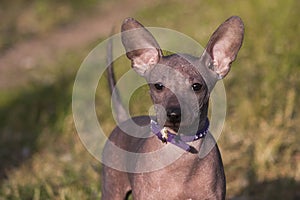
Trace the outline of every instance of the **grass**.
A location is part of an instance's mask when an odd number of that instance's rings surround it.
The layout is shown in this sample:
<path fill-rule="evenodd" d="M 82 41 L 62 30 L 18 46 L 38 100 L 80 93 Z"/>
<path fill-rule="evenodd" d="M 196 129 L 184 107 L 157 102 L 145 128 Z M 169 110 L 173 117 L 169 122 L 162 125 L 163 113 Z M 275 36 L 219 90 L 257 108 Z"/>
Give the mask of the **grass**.
<path fill-rule="evenodd" d="M 71 112 L 71 105 L 72 89 L 74 78 L 74 69 L 68 69 L 64 72 L 63 65 L 74 65 L 81 61 L 75 58 L 76 53 L 70 60 L 64 60 L 59 67 L 60 74 L 55 74 L 55 81 L 44 83 L 35 83 L 29 84 L 26 89 L 18 92 L 2 106 L 0 111 L 1 127 L 1 147 L 6 147 L 1 149 L 0 160 L 2 161 L 0 165 L 1 177 L 0 198 L 9 199 L 53 199 L 57 198 L 86 199 L 86 192 L 90 196 L 97 196 L 96 188 L 99 188 L 99 182 L 95 180 L 99 175 L 92 167 L 91 163 L 96 163 L 81 145 L 80 141 L 75 132 Z M 94 179 L 92 183 L 90 181 Z"/>
<path fill-rule="evenodd" d="M 280 0 L 275 2 L 270 0 L 232 1 L 184 1 L 166 0 L 136 13 L 135 17 L 147 26 L 168 27 L 182 32 L 192 37 L 204 45 L 213 31 L 223 20 L 232 15 L 239 15 L 244 21 L 246 29 L 244 44 L 232 69 L 225 81 L 228 105 L 226 123 L 222 135 L 218 142 L 221 149 L 227 178 L 227 197 L 234 199 L 296 199 L 300 197 L 298 189 L 300 185 L 300 152 L 299 148 L 300 112 L 298 105 L 300 99 L 299 60 L 300 46 L 298 37 L 300 31 L 299 16 L 300 1 Z M 25 88 L 2 91 L 0 101 L 0 199 L 97 199 L 101 196 L 100 187 L 100 165 L 83 147 L 74 127 L 71 109 L 72 86 L 76 69 L 70 67 L 80 65 L 90 46 L 87 45 L 86 51 L 74 52 L 68 57 L 61 57 L 57 62 L 57 66 L 46 66 L 46 69 L 58 69 L 50 71 L 51 82 L 34 82 Z M 106 82 L 104 78 L 99 81 L 104 87 L 99 88 L 96 97 L 98 116 L 103 122 L 106 131 L 112 130 L 114 123 L 110 114 L 109 90 L 104 90 Z M 144 87 L 132 96 L 130 106 L 133 114 L 148 114 L 148 108 L 144 106 L 132 106 L 141 101 L 151 102 Z M 32 1 L 26 8 L 39 3 L 59 6 L 68 5 L 72 11 L 80 8 L 76 6 L 79 1 L 65 1 L 61 4 L 57 1 Z M 118 78 L 130 67 L 124 56 L 116 64 Z M 47 28 L 52 29 L 66 22 L 58 16 L 57 21 Z M 25 1 L 18 0 L 20 6 L 8 7 L 17 10 L 25 6 Z M 21 30 L 8 27 L 5 34 L 11 30 L 18 35 Z M 44 31 L 38 31 L 29 37 L 38 37 Z M 29 14 L 39 12 L 30 10 Z M 0 48 L 3 51 L 8 44 Z M 40 71 L 48 75 L 49 71 Z"/>
<path fill-rule="evenodd" d="M 82 1 L 78 0 L 65 0 L 61 1 L 53 0 L 55 1 L 47 0 L 16 0 L 12 3 L 13 2 L 6 0 L 2 0 L 0 8 L 0 16 L 3 20 L 1 21 L 0 30 L 0 50 L 3 51 L 11 47 L 18 42 L 30 39 L 36 37 L 40 37 L 47 34 L 57 27 L 61 27 L 65 25 L 73 22 L 77 20 L 84 15 L 84 12 L 92 10 L 95 5 L 99 4 L 99 1 L 93 0 Z"/>

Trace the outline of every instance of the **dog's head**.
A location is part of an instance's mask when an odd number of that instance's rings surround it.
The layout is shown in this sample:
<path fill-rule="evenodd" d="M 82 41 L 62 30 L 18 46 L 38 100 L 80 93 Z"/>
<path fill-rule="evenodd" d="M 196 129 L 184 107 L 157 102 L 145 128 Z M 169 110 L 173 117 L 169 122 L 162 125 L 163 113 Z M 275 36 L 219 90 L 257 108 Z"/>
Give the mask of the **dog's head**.
<path fill-rule="evenodd" d="M 235 59 L 243 41 L 244 28 L 243 23 L 239 17 L 233 16 L 220 25 L 211 37 L 207 45 L 203 54 L 199 57 L 194 57 L 189 55 L 177 54 L 164 56 L 162 50 L 153 36 L 144 26 L 131 17 L 124 21 L 122 27 L 122 41 L 127 53 L 127 57 L 131 60 L 133 69 L 147 80 L 150 88 L 150 94 L 156 109 L 158 122 L 163 126 L 169 127 L 178 132 L 179 127 L 187 127 L 200 126 L 205 120 L 207 116 L 208 104 L 210 92 L 213 88 L 217 80 L 225 77 L 230 70 L 231 64 Z"/>

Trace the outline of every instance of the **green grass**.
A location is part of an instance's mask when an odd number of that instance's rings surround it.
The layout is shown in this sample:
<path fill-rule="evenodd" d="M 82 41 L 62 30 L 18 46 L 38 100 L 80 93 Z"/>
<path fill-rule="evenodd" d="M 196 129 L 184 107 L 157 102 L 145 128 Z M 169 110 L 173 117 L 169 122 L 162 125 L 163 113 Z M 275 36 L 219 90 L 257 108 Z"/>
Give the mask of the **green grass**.
<path fill-rule="evenodd" d="M 58 197 L 84 199 L 86 194 L 97 196 L 99 194 L 94 191 L 100 183 L 94 180 L 95 185 L 89 182 L 91 180 L 82 181 L 83 178 L 91 177 L 92 179 L 98 177 L 94 170 L 90 171 L 86 169 L 91 167 L 90 165 L 93 160 L 81 145 L 73 126 L 71 111 L 72 89 L 74 78 L 74 69 L 65 69 L 64 65 L 70 66 L 80 64 L 80 60 L 74 55 L 68 60 L 61 61 L 61 66 L 56 66 L 60 73 L 54 72 L 55 76 L 54 80 L 44 83 L 39 83 L 33 82 L 26 87 L 9 95 L 10 99 L 5 100 L 1 106 L 0 113 L 0 125 L 1 129 L 0 140 L 1 149 L 0 158 L 1 162 L 0 167 L 1 176 L 0 198 L 11 199 L 53 199 Z"/>
<path fill-rule="evenodd" d="M 244 43 L 229 75 L 225 80 L 228 105 L 226 122 L 222 135 L 218 142 L 221 149 L 227 178 L 227 198 L 240 197 L 251 199 L 299 199 L 300 175 L 300 157 L 299 142 L 300 120 L 298 104 L 300 100 L 300 81 L 299 77 L 300 61 L 299 55 L 300 51 L 299 35 L 300 31 L 299 17 L 300 1 L 263 1 L 256 0 L 246 1 L 184 1 L 166 0 L 137 12 L 135 17 L 147 26 L 168 27 L 185 33 L 205 45 L 210 35 L 221 22 L 231 15 L 239 15 L 244 21 L 246 29 Z M 67 57 L 63 56 L 58 60 L 56 66 L 46 66 L 46 69 L 56 69 L 39 72 L 44 75 L 50 72 L 51 82 L 34 82 L 23 88 L 6 91 L 1 91 L 0 106 L 0 200 L 5 199 L 96 199 L 100 197 L 100 165 L 83 147 L 74 127 L 71 109 L 72 86 L 76 69 L 87 54 L 87 50 L 80 50 Z M 98 115 L 106 131 L 112 130 L 114 124 L 110 112 L 109 91 L 99 87 L 96 97 Z M 135 93 L 130 101 L 131 112 L 135 115 L 148 113 L 148 107 L 137 103 L 141 101 L 150 103 L 146 88 L 144 87 Z M 79 1 L 65 1 L 61 4 L 57 1 L 32 1 L 31 5 L 42 3 L 60 6 L 66 4 L 72 9 L 78 9 Z M 116 64 L 117 76 L 120 77 L 129 67 L 129 62 L 124 58 L 119 59 Z M 59 16 L 55 24 L 65 23 Z M 106 81 L 104 77 L 99 83 L 106 87 Z M 39 36 L 42 32 L 37 31 L 32 37 Z M 18 29 L 11 28 L 14 33 L 20 33 Z M 4 7 L 11 9 L 21 9 L 16 7 Z M 18 0 L 21 5 L 25 5 L 24 1 Z M 51 25 L 49 29 L 57 27 Z M 88 43 L 86 49 L 91 48 Z"/>
<path fill-rule="evenodd" d="M 8 0 L 1 1 L 0 12 L 1 21 L 0 30 L 0 50 L 4 51 L 19 42 L 33 38 L 49 34 L 54 28 L 62 27 L 79 19 L 79 17 L 83 16 L 85 12 L 93 10 L 93 7 L 99 4 L 99 1 L 95 0 L 88 0 L 84 1 L 76 0 L 65 0 L 61 1 L 53 0 L 14 0 L 13 2 Z"/>

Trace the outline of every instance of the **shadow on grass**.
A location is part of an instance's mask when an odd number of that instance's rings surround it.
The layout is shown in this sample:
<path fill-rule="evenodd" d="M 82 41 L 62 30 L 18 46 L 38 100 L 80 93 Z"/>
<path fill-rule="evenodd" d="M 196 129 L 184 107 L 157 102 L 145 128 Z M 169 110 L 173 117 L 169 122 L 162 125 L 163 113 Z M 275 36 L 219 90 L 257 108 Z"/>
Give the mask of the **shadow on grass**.
<path fill-rule="evenodd" d="M 300 187 L 300 183 L 291 178 L 280 178 L 278 179 L 261 182 L 254 183 L 246 188 L 243 189 L 240 194 L 233 198 L 230 199 L 232 200 L 265 200 L 279 200 L 286 199 L 293 200 L 300 199 L 300 193 L 299 189 Z"/>
<path fill-rule="evenodd" d="M 71 78 L 59 77 L 57 81 L 51 84 L 46 84 L 42 85 L 32 84 L 24 90 L 22 90 L 12 98 L 8 95 L 4 94 L 4 98 L 10 98 L 4 105 L 0 105 L 0 181 L 4 179 L 11 168 L 20 166 L 21 163 L 30 158 L 33 153 L 38 151 L 45 143 L 54 140 L 61 134 L 64 120 L 67 114 L 70 113 L 71 101 L 72 83 Z M 51 138 L 45 137 L 39 137 L 43 134 L 47 136 L 50 134 Z"/>

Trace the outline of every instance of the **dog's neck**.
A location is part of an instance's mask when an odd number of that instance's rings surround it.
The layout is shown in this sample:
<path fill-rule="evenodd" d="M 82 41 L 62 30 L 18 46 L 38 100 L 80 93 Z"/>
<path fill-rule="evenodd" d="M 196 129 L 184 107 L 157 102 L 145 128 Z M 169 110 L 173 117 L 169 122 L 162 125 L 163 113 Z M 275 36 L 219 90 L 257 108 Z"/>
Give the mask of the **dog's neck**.
<path fill-rule="evenodd" d="M 208 103 L 209 102 L 205 103 L 202 109 L 201 108 L 201 113 L 199 117 L 199 121 L 196 125 L 191 125 L 191 127 L 188 127 L 180 128 L 178 132 L 169 127 L 166 127 L 160 126 L 156 119 L 152 119 L 150 124 L 151 130 L 158 138 L 160 140 L 164 143 L 168 143 L 168 142 L 188 152 L 193 153 L 193 154 L 198 153 L 198 149 L 188 144 L 189 142 L 193 142 L 198 140 L 204 138 L 208 132 L 209 126 L 209 121 L 207 117 Z M 197 129 L 194 128 L 196 127 Z"/>
<path fill-rule="evenodd" d="M 183 127 L 179 127 L 181 128 L 177 131 L 181 134 L 189 136 L 190 135 L 195 135 L 195 133 L 201 130 L 205 129 L 206 123 L 208 116 L 207 118 L 208 112 L 208 102 L 206 102 L 201 109 L 200 116 L 199 114 L 199 119 L 193 124 L 192 124 L 189 126 Z"/>
<path fill-rule="evenodd" d="M 189 142 L 193 142 L 203 138 L 207 135 L 209 127 L 209 120 L 207 119 L 206 118 L 205 125 L 202 130 L 198 130 L 194 135 L 183 135 L 175 132 L 169 128 L 165 127 L 161 129 L 159 125 L 156 121 L 152 120 L 151 120 L 150 124 L 151 130 L 157 137 L 160 140 L 164 143 L 168 143 L 168 142 L 186 151 L 194 154 L 198 153 L 198 150 L 194 147 L 188 144 Z"/>

